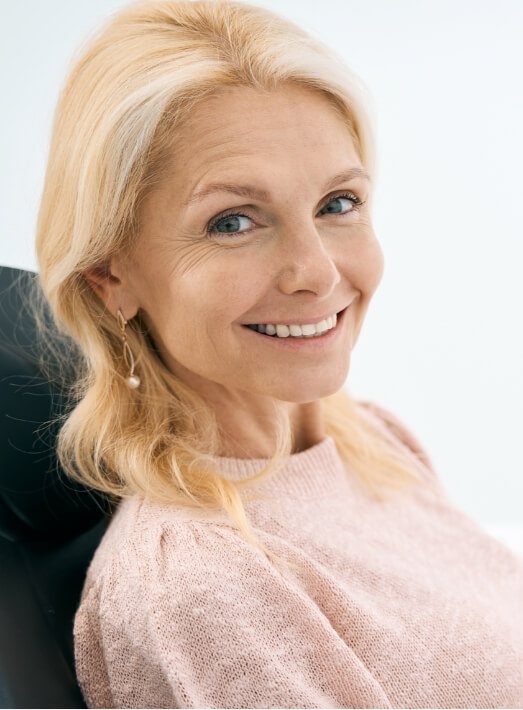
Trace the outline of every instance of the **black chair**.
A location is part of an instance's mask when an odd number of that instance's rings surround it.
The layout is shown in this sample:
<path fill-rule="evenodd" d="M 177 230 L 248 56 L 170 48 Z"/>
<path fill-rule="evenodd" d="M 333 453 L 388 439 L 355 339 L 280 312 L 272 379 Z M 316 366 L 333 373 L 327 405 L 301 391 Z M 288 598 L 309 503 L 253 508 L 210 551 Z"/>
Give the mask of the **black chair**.
<path fill-rule="evenodd" d="M 73 482 L 61 470 L 56 459 L 55 446 L 58 424 L 50 424 L 57 414 L 64 414 L 72 403 L 68 393 L 74 368 L 54 379 L 41 364 L 40 357 L 45 345 L 38 336 L 33 312 L 27 306 L 28 293 L 38 287 L 37 273 L 0 265 L 0 443 L 1 447 L 0 484 L 0 708 L 86 708 L 74 671 L 73 622 L 88 565 L 114 511 L 114 505 L 108 499 Z M 71 364 L 77 362 L 78 352 L 74 344 L 56 333 L 53 345 L 67 349 Z"/>

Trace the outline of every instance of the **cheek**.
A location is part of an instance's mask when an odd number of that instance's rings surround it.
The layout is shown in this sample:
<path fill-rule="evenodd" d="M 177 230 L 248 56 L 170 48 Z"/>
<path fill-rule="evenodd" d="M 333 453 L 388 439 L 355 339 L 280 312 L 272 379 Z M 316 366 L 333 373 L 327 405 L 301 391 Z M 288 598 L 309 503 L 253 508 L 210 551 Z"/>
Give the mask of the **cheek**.
<path fill-rule="evenodd" d="M 348 275 L 352 283 L 365 294 L 369 296 L 376 290 L 382 278 L 384 271 L 384 254 L 380 244 L 374 236 L 368 237 L 359 244 L 357 249 L 350 251 L 348 263 Z"/>
<path fill-rule="evenodd" d="M 267 287 L 267 281 L 260 269 L 259 260 L 252 260 L 246 257 L 245 253 L 240 254 L 228 250 L 220 256 L 215 254 L 213 259 L 208 259 L 203 267 L 186 272 L 178 281 L 180 292 L 187 307 L 200 314 L 201 319 L 206 321 L 211 329 L 213 324 L 225 327 L 235 321 L 242 320 L 242 316 L 255 304 Z"/>

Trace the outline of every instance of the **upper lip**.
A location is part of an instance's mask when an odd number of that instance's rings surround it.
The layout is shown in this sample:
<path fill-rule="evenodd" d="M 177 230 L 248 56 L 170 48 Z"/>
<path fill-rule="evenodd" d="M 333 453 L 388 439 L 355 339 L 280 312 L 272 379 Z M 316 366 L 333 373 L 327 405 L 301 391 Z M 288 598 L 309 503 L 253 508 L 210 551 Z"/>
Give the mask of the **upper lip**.
<path fill-rule="evenodd" d="M 311 316 L 304 318 L 297 318 L 293 317 L 285 320 L 280 319 L 272 320 L 274 319 L 251 321 L 248 323 L 244 323 L 244 325 L 262 324 L 285 325 L 293 324 L 297 325 L 314 324 L 318 323 L 337 313 L 340 313 L 351 304 L 348 304 L 341 309 L 333 310 L 324 315 L 318 316 Z"/>

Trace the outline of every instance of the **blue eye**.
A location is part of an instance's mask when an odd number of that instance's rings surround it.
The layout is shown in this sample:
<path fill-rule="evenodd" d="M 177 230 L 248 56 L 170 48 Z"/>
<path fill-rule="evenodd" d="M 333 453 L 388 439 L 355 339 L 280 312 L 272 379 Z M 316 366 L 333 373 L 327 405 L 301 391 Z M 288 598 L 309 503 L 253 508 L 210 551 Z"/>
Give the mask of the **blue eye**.
<path fill-rule="evenodd" d="M 245 214 L 233 213 L 220 216 L 210 224 L 207 232 L 211 234 L 217 233 L 226 235 L 227 234 L 243 234 L 247 232 L 238 232 L 232 231 L 239 226 L 239 221 L 242 219 L 252 219 Z M 226 229 L 223 233 L 215 229 L 220 223 L 225 225 Z M 251 231 L 250 229 L 245 231 Z"/>
<path fill-rule="evenodd" d="M 335 202 L 341 199 L 348 199 L 353 203 L 354 207 L 350 211 L 354 211 L 364 203 L 353 193 L 345 193 L 331 197 L 327 203 L 327 205 L 333 202 Z M 327 212 L 331 213 L 340 214 L 347 214 L 347 212 L 342 213 L 335 211 L 330 210 Z"/>
<path fill-rule="evenodd" d="M 231 211 L 220 214 L 210 222 L 207 228 L 207 234 L 233 235 L 244 234 L 248 233 L 253 230 L 235 231 L 233 230 L 239 227 L 240 219 L 253 220 L 248 215 L 241 213 Z M 320 214 L 331 203 L 335 203 L 342 199 L 347 199 L 352 203 L 353 207 L 351 210 L 343 212 L 336 209 L 331 210 L 327 210 L 326 214 L 343 216 L 349 214 L 358 210 L 365 202 L 352 192 L 347 192 L 329 197 L 325 207 L 320 210 Z M 221 224 L 225 225 L 225 231 L 220 231 L 216 228 Z"/>

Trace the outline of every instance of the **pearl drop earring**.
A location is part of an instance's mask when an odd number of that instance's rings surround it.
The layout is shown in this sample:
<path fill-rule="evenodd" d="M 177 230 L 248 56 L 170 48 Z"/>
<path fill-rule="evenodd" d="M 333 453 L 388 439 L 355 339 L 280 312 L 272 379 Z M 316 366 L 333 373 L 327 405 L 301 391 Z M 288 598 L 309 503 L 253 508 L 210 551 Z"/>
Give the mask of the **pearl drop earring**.
<path fill-rule="evenodd" d="M 130 369 L 129 373 L 126 379 L 126 381 L 129 387 L 135 389 L 140 385 L 140 378 L 134 374 L 134 369 L 135 365 L 133 356 L 127 340 L 125 330 L 127 323 L 122 313 L 120 307 L 117 312 L 117 320 L 120 328 L 123 345 L 123 354 L 125 362 Z"/>

